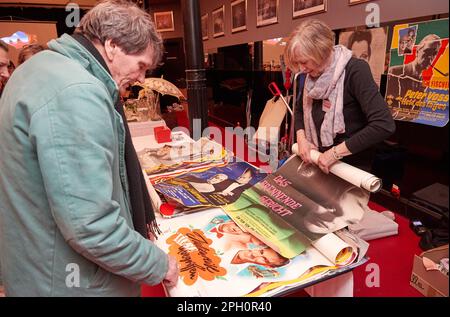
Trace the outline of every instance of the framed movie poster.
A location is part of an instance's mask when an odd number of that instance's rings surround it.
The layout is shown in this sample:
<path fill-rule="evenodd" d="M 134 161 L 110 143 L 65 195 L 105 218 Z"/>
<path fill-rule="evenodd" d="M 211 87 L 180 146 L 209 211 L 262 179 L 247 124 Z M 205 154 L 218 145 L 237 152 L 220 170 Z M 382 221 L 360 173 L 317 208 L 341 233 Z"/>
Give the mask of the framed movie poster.
<path fill-rule="evenodd" d="M 166 11 L 164 12 L 155 12 L 154 15 L 154 19 L 156 27 L 157 32 L 166 32 L 173 31 L 175 30 L 174 25 L 173 15 L 173 11 Z"/>
<path fill-rule="evenodd" d="M 204 14 L 201 18 L 201 22 L 202 38 L 203 40 L 207 40 L 208 38 L 208 14 Z"/>
<path fill-rule="evenodd" d="M 279 0 L 257 0 L 256 2 L 257 18 L 257 26 L 263 26 L 276 23 L 278 22 L 278 16 Z"/>
<path fill-rule="evenodd" d="M 293 0 L 293 18 L 297 17 L 309 15 L 318 13 L 322 12 L 326 12 L 327 8 L 327 0 Z"/>
<path fill-rule="evenodd" d="M 224 34 L 224 14 L 225 8 L 226 7 L 222 6 L 212 11 L 213 29 L 213 37 L 217 37 L 225 35 Z"/>
<path fill-rule="evenodd" d="M 247 0 L 236 0 L 231 3 L 232 23 L 232 33 L 242 31 L 247 29 L 246 22 L 247 4 Z"/>

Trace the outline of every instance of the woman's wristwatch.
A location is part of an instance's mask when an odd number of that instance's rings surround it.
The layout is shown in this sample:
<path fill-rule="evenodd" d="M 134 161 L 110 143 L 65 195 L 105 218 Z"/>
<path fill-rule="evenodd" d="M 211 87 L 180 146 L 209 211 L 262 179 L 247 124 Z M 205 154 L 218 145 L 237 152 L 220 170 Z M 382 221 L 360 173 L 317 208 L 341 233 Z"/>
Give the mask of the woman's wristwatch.
<path fill-rule="evenodd" d="M 343 156 L 338 154 L 336 150 L 336 148 L 334 145 L 331 150 L 332 150 L 332 154 L 334 159 L 337 160 L 339 160 L 343 158 Z"/>

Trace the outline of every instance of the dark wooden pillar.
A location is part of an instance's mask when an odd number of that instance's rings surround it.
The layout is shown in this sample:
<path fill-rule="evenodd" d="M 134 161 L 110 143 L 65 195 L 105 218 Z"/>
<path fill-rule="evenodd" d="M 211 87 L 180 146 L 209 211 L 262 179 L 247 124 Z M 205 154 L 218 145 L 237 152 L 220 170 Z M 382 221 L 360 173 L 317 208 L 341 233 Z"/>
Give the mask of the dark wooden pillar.
<path fill-rule="evenodd" d="M 254 42 L 254 54 L 253 59 L 254 57 L 253 64 L 253 69 L 257 71 L 263 70 L 263 42 L 261 41 L 256 41 L 258 42 Z"/>
<path fill-rule="evenodd" d="M 185 55 L 186 59 L 186 79 L 188 99 L 188 103 L 190 127 L 191 136 L 196 140 L 201 137 L 201 134 L 208 124 L 208 110 L 207 99 L 206 76 L 206 72 L 204 64 L 204 57 L 203 44 L 201 32 L 201 20 L 199 0 L 181 0 L 183 15 Z"/>

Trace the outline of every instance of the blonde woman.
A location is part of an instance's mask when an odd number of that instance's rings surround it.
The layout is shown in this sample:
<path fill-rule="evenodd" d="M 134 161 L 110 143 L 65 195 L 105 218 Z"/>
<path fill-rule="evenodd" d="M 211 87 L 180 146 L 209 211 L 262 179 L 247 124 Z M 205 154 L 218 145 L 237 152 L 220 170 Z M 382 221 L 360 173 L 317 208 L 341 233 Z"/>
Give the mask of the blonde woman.
<path fill-rule="evenodd" d="M 317 165 L 327 174 L 330 166 L 340 159 L 352 165 L 370 171 L 373 156 L 374 146 L 388 137 L 395 131 L 395 124 L 387 106 L 374 81 L 368 63 L 362 60 L 352 57 L 352 51 L 341 45 L 334 45 L 335 41 L 334 33 L 324 22 L 317 20 L 308 20 L 301 23 L 291 34 L 285 52 L 285 56 L 288 66 L 295 72 L 301 72 L 306 74 L 306 78 L 302 96 L 296 104 L 295 119 L 295 127 L 299 156 L 307 163 L 311 162 L 310 149 L 318 149 L 321 153 Z"/>

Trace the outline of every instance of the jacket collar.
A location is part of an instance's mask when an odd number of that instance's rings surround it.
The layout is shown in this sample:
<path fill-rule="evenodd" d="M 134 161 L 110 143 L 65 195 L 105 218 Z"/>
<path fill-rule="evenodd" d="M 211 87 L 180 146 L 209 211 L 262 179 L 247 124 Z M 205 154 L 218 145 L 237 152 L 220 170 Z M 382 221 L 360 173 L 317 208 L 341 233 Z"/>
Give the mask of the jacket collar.
<path fill-rule="evenodd" d="M 67 34 L 63 34 L 60 38 L 53 40 L 48 43 L 48 48 L 70 58 L 78 62 L 90 73 L 104 83 L 111 96 L 114 101 L 118 100 L 118 87 L 113 79 L 105 62 L 98 51 L 92 43 L 83 36 L 77 35 L 71 36 Z"/>

